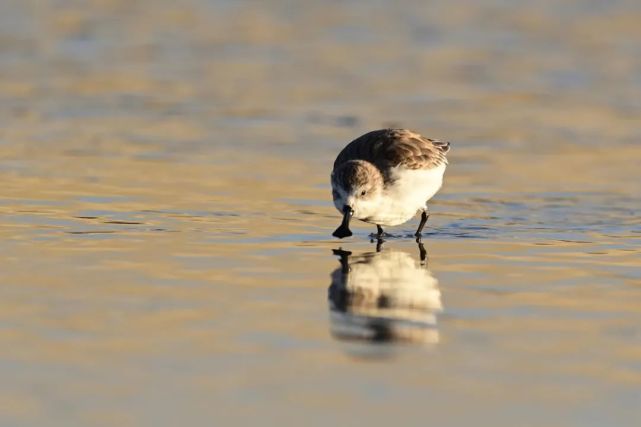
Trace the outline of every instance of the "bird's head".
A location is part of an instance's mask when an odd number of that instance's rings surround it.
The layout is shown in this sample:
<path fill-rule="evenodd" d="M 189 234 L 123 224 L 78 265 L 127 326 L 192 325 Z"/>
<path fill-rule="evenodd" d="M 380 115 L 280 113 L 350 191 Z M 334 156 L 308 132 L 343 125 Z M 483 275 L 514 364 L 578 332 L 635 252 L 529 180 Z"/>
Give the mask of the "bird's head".
<path fill-rule="evenodd" d="M 334 203 L 336 208 L 343 214 L 343 222 L 333 235 L 340 238 L 350 236 L 349 223 L 352 216 L 358 219 L 366 219 L 374 214 L 380 202 L 383 190 L 383 177 L 378 168 L 369 162 L 362 160 L 352 160 L 342 164 L 334 170 L 331 177 Z"/>

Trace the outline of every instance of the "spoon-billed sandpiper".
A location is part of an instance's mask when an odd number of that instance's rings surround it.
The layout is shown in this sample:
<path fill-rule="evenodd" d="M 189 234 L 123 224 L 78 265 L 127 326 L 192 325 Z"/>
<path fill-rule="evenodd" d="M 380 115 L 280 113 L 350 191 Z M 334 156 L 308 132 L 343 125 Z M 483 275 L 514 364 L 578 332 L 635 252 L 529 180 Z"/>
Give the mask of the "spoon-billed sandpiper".
<path fill-rule="evenodd" d="M 352 217 L 377 226 L 377 237 L 382 237 L 383 231 L 382 226 L 392 226 L 404 223 L 420 211 L 421 219 L 415 235 L 419 240 L 424 226 L 429 216 L 427 202 L 441 187 L 445 170 L 448 163 L 446 156 L 450 148 L 449 142 L 444 142 L 424 137 L 417 133 L 403 129 L 383 129 L 367 133 L 348 144 L 339 154 L 335 160 L 331 178 L 334 205 L 343 215 L 342 223 L 332 234 L 340 239 L 353 235 L 348 226 Z"/>

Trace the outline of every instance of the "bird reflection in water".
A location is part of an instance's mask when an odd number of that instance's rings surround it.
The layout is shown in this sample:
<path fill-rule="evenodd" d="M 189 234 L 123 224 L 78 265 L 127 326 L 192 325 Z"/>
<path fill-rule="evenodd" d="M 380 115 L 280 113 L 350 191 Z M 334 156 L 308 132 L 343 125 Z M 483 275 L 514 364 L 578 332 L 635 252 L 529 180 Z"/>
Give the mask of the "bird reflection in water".
<path fill-rule="evenodd" d="M 328 291 L 330 311 L 331 331 L 335 338 L 342 340 L 376 342 L 405 342 L 429 344 L 437 344 L 439 337 L 436 322 L 436 314 L 442 311 L 441 295 L 437 280 L 427 268 L 426 253 L 422 243 L 418 243 L 419 255 L 418 259 L 403 251 L 383 249 L 380 240 L 376 252 L 368 252 L 358 255 L 339 249 L 332 252 L 338 256 L 341 266 L 331 273 L 332 283 Z"/>

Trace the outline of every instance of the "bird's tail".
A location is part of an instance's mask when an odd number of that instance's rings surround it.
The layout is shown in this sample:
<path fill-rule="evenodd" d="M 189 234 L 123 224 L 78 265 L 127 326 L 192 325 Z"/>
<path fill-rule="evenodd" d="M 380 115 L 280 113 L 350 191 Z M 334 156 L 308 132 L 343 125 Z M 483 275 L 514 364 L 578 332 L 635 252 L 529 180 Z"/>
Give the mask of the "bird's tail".
<path fill-rule="evenodd" d="M 437 148 L 444 154 L 448 153 L 450 150 L 450 142 L 446 142 L 435 140 L 433 140 L 433 145 Z"/>

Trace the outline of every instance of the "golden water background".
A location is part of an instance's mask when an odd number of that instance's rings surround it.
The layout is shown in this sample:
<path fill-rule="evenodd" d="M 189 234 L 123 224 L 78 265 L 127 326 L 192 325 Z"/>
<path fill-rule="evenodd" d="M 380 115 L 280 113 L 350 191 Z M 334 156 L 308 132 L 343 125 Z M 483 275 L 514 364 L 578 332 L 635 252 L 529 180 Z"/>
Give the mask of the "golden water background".
<path fill-rule="evenodd" d="M 637 1 L 327 1 L 3 1 L 0 9 L 0 426 L 353 425 L 637 426 L 641 399 L 641 4 Z M 429 282 L 434 322 L 412 324 L 421 339 L 371 343 L 361 335 L 337 334 L 348 311 L 337 321 L 327 293 L 340 260 L 331 250 L 341 248 L 372 262 L 361 267 L 369 279 L 379 274 L 371 226 L 354 224 L 355 237 L 338 242 L 329 235 L 341 219 L 331 204 L 328 177 L 333 159 L 344 144 L 368 130 L 400 125 L 453 143 L 444 189 L 433 201 L 424 243 L 429 255 L 426 274 L 419 271 L 418 248 L 411 238 L 391 238 L 381 252 L 404 263 L 388 277 L 422 277 Z M 390 231 L 401 236 L 413 232 L 414 221 Z"/>

